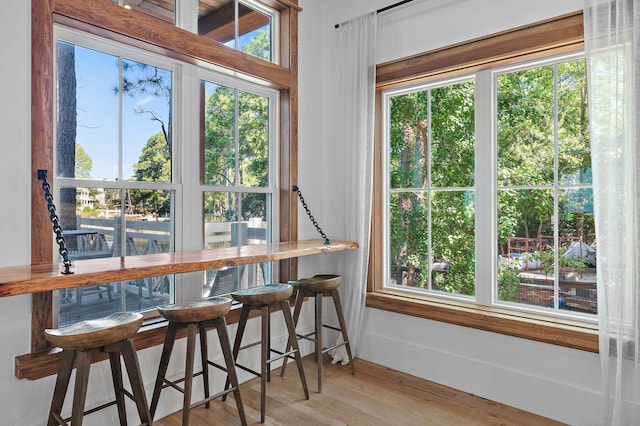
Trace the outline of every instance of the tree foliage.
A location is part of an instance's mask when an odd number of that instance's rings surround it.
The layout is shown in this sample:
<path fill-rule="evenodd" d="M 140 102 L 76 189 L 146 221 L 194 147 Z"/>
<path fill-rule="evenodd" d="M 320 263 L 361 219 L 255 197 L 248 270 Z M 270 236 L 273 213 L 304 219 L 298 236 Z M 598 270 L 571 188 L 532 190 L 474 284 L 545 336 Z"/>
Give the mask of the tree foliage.
<path fill-rule="evenodd" d="M 475 145 L 474 128 L 474 82 L 466 82 L 445 87 L 415 92 L 394 97 L 391 102 L 390 165 L 391 187 L 395 189 L 390 203 L 391 217 L 390 229 L 391 249 L 391 260 L 396 272 L 396 280 L 409 285 L 431 288 L 460 294 L 474 294 L 474 197 L 469 188 L 473 186 Z M 452 261 L 449 272 L 441 274 L 430 274 L 431 262 Z"/>
<path fill-rule="evenodd" d="M 475 151 L 474 82 L 462 82 L 451 85 L 397 95 L 390 99 L 389 138 L 390 220 L 389 224 L 391 279 L 399 284 L 429 288 L 454 293 L 472 295 L 475 290 L 475 194 L 473 190 L 475 175 Z M 562 63 L 498 75 L 497 106 L 498 237 L 503 251 L 508 237 L 553 235 L 554 205 L 558 206 L 561 236 L 570 236 L 577 232 L 574 222 L 578 218 L 588 225 L 583 213 L 591 201 L 589 189 L 554 191 L 556 182 L 563 184 L 590 184 L 590 156 L 584 59 Z M 449 266 L 448 272 L 433 274 L 430 270 L 432 264 L 446 262 Z M 500 277 L 510 276 L 511 287 L 501 289 L 501 296 L 513 296 L 513 277 L 505 272 Z"/>
<path fill-rule="evenodd" d="M 164 132 L 159 132 L 151 137 L 147 142 L 142 151 L 138 161 L 134 166 L 134 179 L 137 181 L 150 182 L 171 182 L 171 164 L 169 150 Z M 149 214 L 156 214 L 162 216 L 170 214 L 170 201 L 171 199 L 169 191 L 151 190 L 136 190 L 129 191 L 132 207 L 136 213 Z"/>

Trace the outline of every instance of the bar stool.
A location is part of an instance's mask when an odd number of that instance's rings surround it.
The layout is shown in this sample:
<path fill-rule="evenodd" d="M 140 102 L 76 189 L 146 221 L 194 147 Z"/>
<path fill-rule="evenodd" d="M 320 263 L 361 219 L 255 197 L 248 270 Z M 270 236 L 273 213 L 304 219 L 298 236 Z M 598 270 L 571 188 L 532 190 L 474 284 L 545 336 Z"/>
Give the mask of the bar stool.
<path fill-rule="evenodd" d="M 261 424 L 265 421 L 266 386 L 266 382 L 270 380 L 270 363 L 293 354 L 296 362 L 305 397 L 305 399 L 309 399 L 309 395 L 301 358 L 297 342 L 289 300 L 293 292 L 293 287 L 288 284 L 271 284 L 263 286 L 251 288 L 230 294 L 234 299 L 243 304 L 233 348 L 233 356 L 236 361 L 239 351 L 260 344 L 261 348 L 261 372 L 256 371 L 236 363 L 236 366 L 261 378 Z M 270 309 L 279 307 L 282 311 L 288 332 L 288 347 L 294 349 L 283 352 L 272 349 L 270 342 Z M 261 340 L 241 347 L 243 336 L 250 311 L 261 309 Z M 278 354 L 270 359 L 272 352 Z"/>
<path fill-rule="evenodd" d="M 152 399 L 150 411 L 152 419 L 155 414 L 158 404 L 161 391 L 169 386 L 183 393 L 183 402 L 182 425 L 189 425 L 190 419 L 190 410 L 205 403 L 208 409 L 210 401 L 233 392 L 239 416 L 243 425 L 247 424 L 238 384 L 238 379 L 230 348 L 230 343 L 227 331 L 225 316 L 229 311 L 232 303 L 231 299 L 227 297 L 215 297 L 182 304 L 171 304 L 157 307 L 159 312 L 169 322 L 163 347 Z M 170 381 L 165 377 L 178 329 L 187 328 L 187 350 L 185 372 L 184 378 L 174 381 Z M 219 365 L 208 359 L 206 329 L 212 327 L 216 328 L 226 365 L 226 368 Z M 209 378 L 208 369 L 209 365 L 213 366 L 227 372 L 232 387 L 226 386 L 224 391 L 211 396 L 209 392 Z M 204 384 L 204 399 L 194 403 L 191 402 L 193 376 L 202 375 Z M 200 346 L 202 365 L 202 371 L 194 374 L 195 340 L 198 331 L 200 336 Z M 183 389 L 176 384 L 184 382 Z"/>
<path fill-rule="evenodd" d="M 345 320 L 338 289 L 341 284 L 341 276 L 337 275 L 315 275 L 314 277 L 289 282 L 297 291 L 296 299 L 293 317 L 294 325 L 297 326 L 303 302 L 306 297 L 315 297 L 315 330 L 305 335 L 297 334 L 297 338 L 313 341 L 315 344 L 315 356 L 317 363 L 318 385 L 318 393 L 322 393 L 322 354 L 326 353 L 344 345 L 351 365 L 352 372 L 355 376 L 355 367 L 349 342 Z M 340 327 L 339 328 L 323 323 L 323 306 L 322 302 L 324 297 L 332 297 L 334 304 Z M 331 347 L 323 347 L 323 328 L 328 328 L 341 332 L 343 341 Z M 287 362 L 285 357 L 280 374 L 284 375 Z"/>
<path fill-rule="evenodd" d="M 135 401 L 142 424 L 151 425 L 151 418 L 147 403 L 134 343 L 132 337 L 142 325 L 143 317 L 140 313 L 115 313 L 105 318 L 80 322 L 65 328 L 44 330 L 45 336 L 51 344 L 62 349 L 61 359 L 47 425 L 66 425 L 70 419 L 74 426 L 82 424 L 83 416 L 113 405 L 117 405 L 120 425 L 127 425 L 124 395 Z M 90 367 L 94 353 L 106 352 L 109 356 L 116 400 L 84 412 Z M 62 419 L 61 412 L 76 359 L 77 366 L 71 418 Z M 123 357 L 131 386 L 132 394 L 124 389 L 120 356 Z"/>

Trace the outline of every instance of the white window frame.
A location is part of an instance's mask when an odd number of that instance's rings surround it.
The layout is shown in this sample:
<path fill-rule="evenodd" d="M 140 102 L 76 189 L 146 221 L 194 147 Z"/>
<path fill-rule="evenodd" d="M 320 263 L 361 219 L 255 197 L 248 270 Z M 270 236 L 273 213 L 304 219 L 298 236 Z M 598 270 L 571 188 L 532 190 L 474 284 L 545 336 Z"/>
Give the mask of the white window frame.
<path fill-rule="evenodd" d="M 383 283 L 381 288 L 410 296 L 427 296 L 443 300 L 464 301 L 491 307 L 501 307 L 520 312 L 578 321 L 597 325 L 597 315 L 567 310 L 545 308 L 512 302 L 498 301 L 497 296 L 497 255 L 496 251 L 497 227 L 497 77 L 501 74 L 583 58 L 585 53 L 580 50 L 517 63 L 481 70 L 454 78 L 443 78 L 415 85 L 381 91 L 382 107 L 381 121 L 383 146 L 382 150 L 383 195 L 382 239 L 383 245 L 382 268 Z M 469 80 L 475 80 L 475 186 L 468 188 L 475 191 L 476 212 L 475 239 L 475 296 L 466 296 L 389 284 L 389 210 L 390 182 L 388 149 L 389 145 L 389 101 L 391 97 L 417 91 L 431 89 Z M 556 275 L 554 282 L 556 300 L 558 300 L 558 279 Z M 592 187 L 592 184 L 570 185 L 570 187 Z M 558 188 L 557 176 L 555 176 L 554 188 Z M 557 219 L 554 233 L 557 238 Z M 557 216 L 557 204 L 553 210 Z"/>
<path fill-rule="evenodd" d="M 279 91 L 256 83 L 257 79 L 234 72 L 233 76 L 205 63 L 198 66 L 146 51 L 146 50 L 103 38 L 54 23 L 54 44 L 61 41 L 157 66 L 173 72 L 172 88 L 173 98 L 171 107 L 173 120 L 172 125 L 173 138 L 172 157 L 172 182 L 137 182 L 120 179 L 109 182 L 108 188 L 155 189 L 173 191 L 174 203 L 171 214 L 174 225 L 174 242 L 172 247 L 175 251 L 202 250 L 204 237 L 202 203 L 204 192 L 215 190 L 233 190 L 248 193 L 271 193 L 271 200 L 268 210 L 270 215 L 267 219 L 271 225 L 267 233 L 270 242 L 279 235 L 279 142 L 280 115 L 279 104 Z M 205 80 L 269 98 L 269 186 L 260 188 L 240 187 L 214 187 L 200 183 L 200 169 L 201 165 L 199 117 L 200 113 L 200 80 Z M 177 303 L 202 298 L 203 272 L 175 275 L 173 298 Z M 56 178 L 55 185 L 56 197 L 60 187 L 74 187 L 101 188 L 105 186 L 102 180 Z M 54 302 L 54 321 L 57 322 L 56 314 L 58 307 Z M 54 105 L 54 117 L 57 116 L 56 105 Z M 273 265 L 276 274 L 277 261 Z M 185 206 L 198 206 L 198 208 L 189 208 Z"/>

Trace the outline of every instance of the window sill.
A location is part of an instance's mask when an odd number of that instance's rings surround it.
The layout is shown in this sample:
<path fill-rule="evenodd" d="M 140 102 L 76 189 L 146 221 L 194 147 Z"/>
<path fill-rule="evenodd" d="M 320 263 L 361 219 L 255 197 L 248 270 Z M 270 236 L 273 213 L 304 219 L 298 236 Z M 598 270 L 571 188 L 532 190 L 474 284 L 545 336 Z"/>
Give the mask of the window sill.
<path fill-rule="evenodd" d="M 591 323 L 522 312 L 502 308 L 483 306 L 471 303 L 438 299 L 432 297 L 409 295 L 405 293 L 389 291 L 368 292 L 365 306 L 369 307 L 472 328 L 533 340 L 590 352 L 598 353 L 598 326 Z"/>

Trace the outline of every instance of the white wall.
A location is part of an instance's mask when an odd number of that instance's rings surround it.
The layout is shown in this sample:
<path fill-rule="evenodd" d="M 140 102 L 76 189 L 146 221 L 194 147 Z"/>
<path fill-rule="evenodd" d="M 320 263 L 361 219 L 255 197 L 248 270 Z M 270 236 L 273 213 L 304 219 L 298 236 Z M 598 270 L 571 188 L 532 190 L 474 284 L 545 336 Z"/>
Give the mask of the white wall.
<path fill-rule="evenodd" d="M 368 308 L 358 357 L 570 424 L 599 425 L 599 359 L 595 354 Z M 299 183 L 317 219 L 328 236 L 339 240 L 344 228 L 340 214 L 340 201 L 350 196 L 350 189 L 342 186 L 342 170 L 348 166 L 341 163 L 341 148 L 333 125 L 336 121 L 335 88 L 338 77 L 335 65 L 336 51 L 334 24 L 394 3 L 390 0 L 301 0 L 300 49 Z M 526 0 L 417 0 L 412 3 L 378 15 L 378 63 L 418 53 L 582 9 L 582 0 L 541 0 L 534 2 Z M 300 271 L 330 270 L 337 258 L 326 256 L 321 259 L 302 259 Z M 301 238 L 318 237 L 301 210 L 299 220 Z"/>
<path fill-rule="evenodd" d="M 359 357 L 572 424 L 589 425 L 598 423 L 598 364 L 597 355 L 371 309 L 367 313 L 365 329 Z M 332 124 L 335 120 L 332 88 L 336 79 L 334 68 L 334 24 L 389 4 L 391 0 L 300 0 L 303 11 L 300 22 L 300 111 L 299 184 L 315 216 L 329 237 L 339 239 L 344 226 L 340 213 L 341 200 L 349 196 L 349 189 L 342 187 L 340 156 Z M 0 38 L 5 41 L 0 48 L 3 63 L 0 73 L 4 86 L 0 103 L 3 155 L 0 159 L 0 172 L 4 202 L 0 214 L 3 240 L 0 266 L 28 264 L 30 260 L 30 77 L 30 1 L 17 1 L 0 4 Z M 379 61 L 385 61 L 579 9 L 583 2 L 576 0 L 531 2 L 524 0 L 417 0 L 412 4 L 380 16 L 379 39 Z M 3 424 L 41 425 L 46 417 L 53 388 L 53 377 L 36 381 L 18 380 L 14 377 L 14 356 L 29 352 L 31 305 L 29 295 L 0 299 L 0 330 L 3 344 L 0 354 L 0 406 Z M 106 363 L 100 363 L 92 372 L 88 402 L 89 406 L 107 400 L 111 392 Z M 159 348 L 139 352 L 145 383 L 149 397 L 159 358 Z M 302 258 L 300 266 L 301 275 L 327 271 L 337 262 L 337 255 Z M 116 423 L 115 412 L 107 411 L 87 417 L 85 425 Z M 163 395 L 159 416 L 180 409 L 180 397 Z M 299 220 L 301 238 L 315 238 L 317 234 L 301 210 Z M 178 356 L 170 367 L 174 372 L 180 369 L 182 358 Z M 129 408 L 130 419 L 135 419 L 135 409 Z"/>

